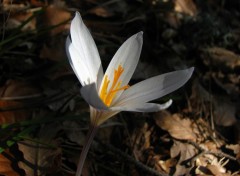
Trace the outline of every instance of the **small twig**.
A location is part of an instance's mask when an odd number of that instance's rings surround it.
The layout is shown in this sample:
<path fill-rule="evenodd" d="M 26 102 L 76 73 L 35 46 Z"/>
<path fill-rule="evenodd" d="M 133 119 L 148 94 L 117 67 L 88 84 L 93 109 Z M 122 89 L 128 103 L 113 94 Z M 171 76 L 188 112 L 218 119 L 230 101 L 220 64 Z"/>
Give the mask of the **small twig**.
<path fill-rule="evenodd" d="M 119 157 L 124 160 L 127 160 L 128 162 L 129 164 L 129 162 L 133 164 L 138 168 L 143 171 L 153 176 L 168 176 L 168 174 L 166 174 L 160 171 L 157 171 L 152 168 L 151 168 L 136 160 L 132 157 L 128 155 L 120 150 L 111 145 L 107 144 L 103 144 L 101 141 L 97 140 L 98 143 L 104 147 L 102 148 L 104 148 L 114 153 L 114 155 L 118 156 Z"/>

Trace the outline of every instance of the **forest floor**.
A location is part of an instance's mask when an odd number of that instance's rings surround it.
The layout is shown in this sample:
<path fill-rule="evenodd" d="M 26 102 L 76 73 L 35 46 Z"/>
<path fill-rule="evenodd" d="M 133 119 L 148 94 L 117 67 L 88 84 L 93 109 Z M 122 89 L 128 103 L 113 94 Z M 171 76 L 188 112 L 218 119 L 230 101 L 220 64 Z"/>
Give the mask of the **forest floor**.
<path fill-rule="evenodd" d="M 172 98 L 174 104 L 166 110 L 154 113 L 121 112 L 103 124 L 100 128 L 92 144 L 83 169 L 83 176 L 95 175 L 100 176 L 110 175 L 115 176 L 129 175 L 134 176 L 171 175 L 177 176 L 184 175 L 212 175 L 223 176 L 240 175 L 240 0 L 209 0 L 205 1 L 195 0 L 134 0 L 130 1 L 120 0 L 53 0 L 21 0 L 2 0 L 0 9 L 1 25 L 0 38 L 0 94 L 0 175 L 9 176 L 71 176 L 75 175 L 77 164 L 89 125 L 89 106 L 82 98 L 80 92 L 81 85 L 72 70 L 66 56 L 65 45 L 66 38 L 69 34 L 70 23 L 76 11 L 80 12 L 96 43 L 101 57 L 103 67 L 105 70 L 115 52 L 127 38 L 140 31 L 144 31 L 143 40 L 143 46 L 139 63 L 131 81 L 130 85 L 153 76 L 194 66 L 195 70 L 190 80 L 182 88 L 154 102 L 163 103 Z"/>

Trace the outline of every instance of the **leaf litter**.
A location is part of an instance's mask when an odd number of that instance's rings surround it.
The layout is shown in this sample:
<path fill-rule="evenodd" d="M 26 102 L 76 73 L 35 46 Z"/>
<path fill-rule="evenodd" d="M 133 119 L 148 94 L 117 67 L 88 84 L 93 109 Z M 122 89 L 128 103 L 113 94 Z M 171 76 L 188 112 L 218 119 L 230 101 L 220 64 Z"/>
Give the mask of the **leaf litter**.
<path fill-rule="evenodd" d="M 0 56 L 1 71 L 0 132 L 1 139 L 0 174 L 5 175 L 74 175 L 78 158 L 88 125 L 88 108 L 80 96 L 79 91 L 79 84 L 68 65 L 65 53 L 64 42 L 69 30 L 68 20 L 72 18 L 74 11 L 79 10 L 97 42 L 100 54 L 104 58 L 103 67 L 107 66 L 111 56 L 122 42 L 132 34 L 144 30 L 144 44 L 141 62 L 134 76 L 134 82 L 161 73 L 194 65 L 196 70 L 194 79 L 182 89 L 164 99 L 172 98 L 174 102 L 173 106 L 167 111 L 149 114 L 129 113 L 121 113 L 119 118 L 114 119 L 103 126 L 92 146 L 84 170 L 83 175 L 206 175 L 239 175 L 240 162 L 239 95 L 239 25 L 238 12 L 239 2 L 235 0 L 230 2 L 224 1 L 220 4 L 214 1 L 200 2 L 190 0 L 164 1 L 157 1 L 153 0 L 128 2 L 122 1 L 97 1 L 93 0 L 75 1 L 65 1 L 61 0 L 51 1 L 40 1 L 26 0 L 21 2 L 15 1 L 3 1 L 1 15 L 5 18 L 1 32 L 2 38 Z"/>

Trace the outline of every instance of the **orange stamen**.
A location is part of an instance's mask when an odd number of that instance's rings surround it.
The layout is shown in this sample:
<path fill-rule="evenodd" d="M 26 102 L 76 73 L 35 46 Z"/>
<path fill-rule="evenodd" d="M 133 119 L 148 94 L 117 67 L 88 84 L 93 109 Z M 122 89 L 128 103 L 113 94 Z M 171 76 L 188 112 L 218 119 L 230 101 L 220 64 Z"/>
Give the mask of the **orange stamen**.
<path fill-rule="evenodd" d="M 109 90 L 108 91 L 108 86 L 110 82 L 107 75 L 105 75 L 104 80 L 102 87 L 100 91 L 100 97 L 104 103 L 108 106 L 110 106 L 118 91 L 125 90 L 131 86 L 127 85 L 126 85 L 122 87 L 121 88 L 121 84 L 122 82 L 118 80 L 122 74 L 124 70 L 122 66 L 120 64 L 117 69 L 114 70 L 114 76 L 113 81 Z"/>

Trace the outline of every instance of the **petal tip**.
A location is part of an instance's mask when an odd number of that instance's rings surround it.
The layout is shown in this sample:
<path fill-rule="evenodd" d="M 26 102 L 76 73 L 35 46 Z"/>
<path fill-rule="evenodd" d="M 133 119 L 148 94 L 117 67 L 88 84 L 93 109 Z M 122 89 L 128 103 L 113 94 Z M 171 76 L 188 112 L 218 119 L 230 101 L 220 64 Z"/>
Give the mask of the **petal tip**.
<path fill-rule="evenodd" d="M 77 10 L 75 13 L 75 17 L 73 18 L 72 23 L 75 21 L 81 22 L 79 23 L 82 24 L 83 22 L 82 18 L 79 12 Z"/>
<path fill-rule="evenodd" d="M 75 17 L 80 17 L 81 19 L 81 16 L 79 12 L 77 10 L 75 13 Z"/>
<path fill-rule="evenodd" d="M 174 100 L 170 99 L 166 102 L 166 108 L 170 107 L 172 105 L 173 101 Z"/>
<path fill-rule="evenodd" d="M 143 31 L 141 31 L 136 34 L 136 38 L 142 38 L 143 36 Z"/>
<path fill-rule="evenodd" d="M 191 77 L 195 68 L 194 67 L 190 67 L 188 70 L 189 74 L 189 79 Z"/>
<path fill-rule="evenodd" d="M 190 72 L 193 72 L 195 68 L 196 67 L 193 67 L 189 68 Z"/>

